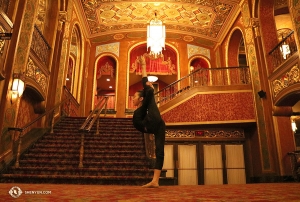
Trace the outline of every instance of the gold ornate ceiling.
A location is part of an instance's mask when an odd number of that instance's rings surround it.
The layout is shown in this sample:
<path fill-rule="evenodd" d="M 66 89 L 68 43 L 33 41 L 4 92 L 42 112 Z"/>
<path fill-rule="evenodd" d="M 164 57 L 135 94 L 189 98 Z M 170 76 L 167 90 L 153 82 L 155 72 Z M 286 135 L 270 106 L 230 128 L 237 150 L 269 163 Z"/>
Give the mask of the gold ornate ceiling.
<path fill-rule="evenodd" d="M 188 40 L 200 39 L 212 43 L 218 42 L 222 37 L 224 32 L 230 27 L 239 10 L 239 2 L 242 0 L 170 0 L 166 2 L 152 1 L 131 1 L 109 0 L 76 0 L 80 7 L 83 17 L 82 18 L 86 25 L 85 29 L 90 38 L 96 40 L 101 41 L 101 37 L 118 34 L 126 37 L 129 34 L 135 32 L 140 32 L 146 34 L 146 28 L 149 21 L 155 17 L 155 12 L 157 13 L 157 17 L 166 25 L 167 37 L 177 37 Z"/>

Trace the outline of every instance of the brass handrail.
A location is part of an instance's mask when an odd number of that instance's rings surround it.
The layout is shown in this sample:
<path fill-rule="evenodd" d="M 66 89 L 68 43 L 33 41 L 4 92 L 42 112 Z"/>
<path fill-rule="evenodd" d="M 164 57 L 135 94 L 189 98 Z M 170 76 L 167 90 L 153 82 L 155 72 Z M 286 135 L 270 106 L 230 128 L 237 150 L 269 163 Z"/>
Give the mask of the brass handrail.
<path fill-rule="evenodd" d="M 96 120 L 97 120 L 97 125 L 96 134 L 99 134 L 99 118 L 102 111 L 104 108 L 105 112 L 104 117 L 106 117 L 108 96 L 106 96 L 101 99 L 101 100 L 96 106 L 86 119 L 85 121 L 79 129 L 80 132 L 82 132 L 81 135 L 81 142 L 79 154 L 79 168 L 82 168 L 83 166 L 84 147 L 84 136 L 86 132 L 90 132 L 91 129 Z M 97 114 L 94 116 L 95 112 Z"/>
<path fill-rule="evenodd" d="M 52 116 L 50 124 L 51 128 L 50 129 L 50 133 L 53 133 L 54 121 L 54 111 L 61 106 L 71 99 L 72 99 L 72 96 L 69 94 L 66 99 L 61 102 L 57 104 L 49 110 L 45 112 L 41 115 L 36 118 L 29 123 L 22 127 L 8 127 L 8 131 L 12 131 L 12 130 L 20 132 L 20 134 L 18 140 L 18 147 L 16 159 L 15 166 L 16 167 L 18 168 L 19 166 L 19 160 L 21 152 L 21 148 L 23 135 L 23 131 L 27 129 L 27 128 L 31 126 L 44 117 L 49 114 L 52 113 Z"/>
<path fill-rule="evenodd" d="M 86 119 L 85 121 L 79 129 L 79 131 L 84 132 L 89 132 L 93 125 L 96 120 L 97 120 L 103 109 L 105 110 L 105 115 L 103 116 L 106 116 L 107 107 L 108 96 L 104 96 L 106 97 L 102 98 L 100 102 L 98 102 L 98 103 L 94 109 L 89 115 Z M 96 116 L 92 116 L 96 113 L 97 111 Z M 104 103 L 101 102 L 105 101 L 104 102 Z M 91 120 L 92 118 L 92 122 Z"/>

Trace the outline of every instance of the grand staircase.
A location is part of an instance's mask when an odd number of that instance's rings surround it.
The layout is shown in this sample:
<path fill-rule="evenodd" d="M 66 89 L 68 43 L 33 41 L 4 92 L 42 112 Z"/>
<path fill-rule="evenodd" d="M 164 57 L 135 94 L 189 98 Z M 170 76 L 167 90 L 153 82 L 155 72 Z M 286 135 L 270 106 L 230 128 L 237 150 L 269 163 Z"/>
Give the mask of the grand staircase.
<path fill-rule="evenodd" d="M 86 184 L 117 185 L 141 185 L 147 183 L 152 180 L 153 171 L 151 168 L 150 162 L 146 155 L 144 140 L 144 136 L 132 126 L 132 120 L 127 118 L 101 118 L 99 134 L 96 134 L 96 126 L 93 127 L 90 133 L 84 133 L 84 152 L 82 166 L 79 166 L 80 162 L 80 149 L 83 135 L 78 130 L 85 120 L 85 117 L 66 117 L 57 124 L 54 128 L 54 133 L 47 133 L 21 155 L 18 168 L 13 165 L 7 167 L 1 175 L 0 182 L 5 183 L 11 182 L 16 183 L 51 183 Z M 173 185 L 175 180 L 166 178 L 163 174 L 160 183 L 162 184 Z"/>

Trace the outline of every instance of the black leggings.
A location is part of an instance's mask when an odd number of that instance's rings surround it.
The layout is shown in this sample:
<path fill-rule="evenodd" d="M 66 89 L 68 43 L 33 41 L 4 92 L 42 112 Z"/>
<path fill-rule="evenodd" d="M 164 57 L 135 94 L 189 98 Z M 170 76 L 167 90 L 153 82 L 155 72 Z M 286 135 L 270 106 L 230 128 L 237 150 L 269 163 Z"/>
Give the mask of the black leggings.
<path fill-rule="evenodd" d="M 154 169 L 162 170 L 163 165 L 164 161 L 164 153 L 165 135 L 165 123 L 161 118 L 161 121 L 155 124 L 157 125 L 150 127 L 146 127 L 147 129 L 147 133 L 153 133 L 155 137 L 155 147 L 156 160 L 155 164 Z"/>

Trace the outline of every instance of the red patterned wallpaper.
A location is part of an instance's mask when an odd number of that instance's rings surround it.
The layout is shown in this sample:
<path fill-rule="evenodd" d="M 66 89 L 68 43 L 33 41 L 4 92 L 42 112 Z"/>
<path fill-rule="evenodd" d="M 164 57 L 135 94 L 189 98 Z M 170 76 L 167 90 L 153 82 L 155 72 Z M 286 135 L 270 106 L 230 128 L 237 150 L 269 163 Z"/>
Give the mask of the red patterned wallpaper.
<path fill-rule="evenodd" d="M 230 93 L 208 94 L 200 94 L 196 95 L 190 99 L 174 108 L 166 113 L 162 113 L 162 117 L 166 123 L 187 122 L 193 122 L 216 121 L 231 121 L 246 120 L 255 119 L 255 113 L 252 92 L 240 92 L 238 93 Z"/>

